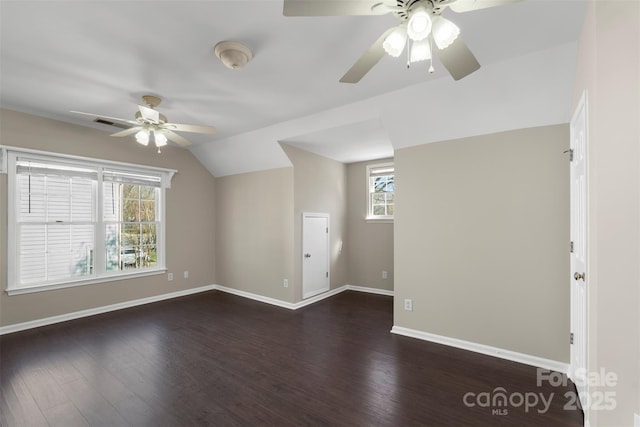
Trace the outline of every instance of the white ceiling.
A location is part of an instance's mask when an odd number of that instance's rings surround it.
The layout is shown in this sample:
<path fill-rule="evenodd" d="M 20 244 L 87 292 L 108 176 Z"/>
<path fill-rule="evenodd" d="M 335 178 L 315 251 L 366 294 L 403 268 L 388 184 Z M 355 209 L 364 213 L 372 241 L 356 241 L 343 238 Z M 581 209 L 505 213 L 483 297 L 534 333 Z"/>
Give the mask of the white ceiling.
<path fill-rule="evenodd" d="M 398 21 L 391 15 L 363 17 L 282 17 L 282 0 L 182 1 L 5 1 L 0 1 L 0 106 L 111 132 L 115 129 L 93 123 L 90 118 L 69 113 L 70 109 L 132 119 L 142 94 L 154 94 L 164 98 L 160 109 L 172 122 L 213 125 L 220 130 L 216 136 L 184 134 L 196 144 L 190 149 L 215 176 L 286 166 L 290 163 L 277 142 L 284 142 L 345 162 L 392 156 L 394 148 L 488 132 L 568 121 L 575 62 L 575 43 L 579 35 L 587 2 L 580 0 L 534 0 L 462 14 L 445 11 L 446 16 L 461 26 L 463 37 L 484 68 L 456 83 L 437 62 L 435 74 L 429 76 L 424 65 L 406 70 L 404 60 L 386 57 L 356 85 L 338 83 L 339 78 L 380 34 Z M 239 40 L 252 48 L 255 57 L 243 70 L 233 71 L 226 68 L 213 55 L 213 45 L 222 40 Z"/>

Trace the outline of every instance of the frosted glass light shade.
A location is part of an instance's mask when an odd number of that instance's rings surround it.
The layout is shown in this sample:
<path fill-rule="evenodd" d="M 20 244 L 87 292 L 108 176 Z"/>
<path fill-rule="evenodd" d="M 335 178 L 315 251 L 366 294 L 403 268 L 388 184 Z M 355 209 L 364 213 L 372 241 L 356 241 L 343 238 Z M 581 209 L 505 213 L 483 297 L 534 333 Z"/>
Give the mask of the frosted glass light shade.
<path fill-rule="evenodd" d="M 423 61 L 431 59 L 431 50 L 428 39 L 425 39 L 420 41 L 412 43 L 411 50 L 410 61 L 411 63 Z"/>
<path fill-rule="evenodd" d="M 430 15 L 427 9 L 423 6 L 417 6 L 411 13 L 407 27 L 408 37 L 415 41 L 419 41 L 425 39 L 430 34 L 432 27 L 432 23 Z"/>
<path fill-rule="evenodd" d="M 386 38 L 383 43 L 383 48 L 390 56 L 395 57 L 399 57 L 403 50 L 407 40 L 407 32 L 405 26 L 399 26 L 392 32 Z"/>
<path fill-rule="evenodd" d="M 433 37 L 436 44 L 439 49 L 444 49 L 453 43 L 456 39 L 460 33 L 460 29 L 452 22 L 440 16 L 433 21 Z"/>
<path fill-rule="evenodd" d="M 149 133 L 145 130 L 144 129 L 139 131 L 135 134 L 136 141 L 140 144 L 146 147 L 149 143 Z"/>
<path fill-rule="evenodd" d="M 154 133 L 155 139 L 155 143 L 156 147 L 161 147 L 167 145 L 167 139 L 165 135 L 161 133 L 156 132 Z"/>

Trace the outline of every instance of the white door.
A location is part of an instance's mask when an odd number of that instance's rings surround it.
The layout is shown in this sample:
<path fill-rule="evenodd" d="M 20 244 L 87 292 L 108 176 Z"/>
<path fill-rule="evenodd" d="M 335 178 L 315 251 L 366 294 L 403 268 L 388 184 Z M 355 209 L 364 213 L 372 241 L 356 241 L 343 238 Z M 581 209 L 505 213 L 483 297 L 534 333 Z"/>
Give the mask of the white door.
<path fill-rule="evenodd" d="M 587 100 L 585 91 L 570 123 L 570 154 L 571 158 L 570 169 L 570 221 L 572 249 L 571 254 L 571 342 L 570 376 L 576 385 L 583 407 L 586 402 L 582 401 L 586 395 L 585 377 L 587 365 L 587 295 L 588 275 L 586 270 L 587 260 L 587 187 L 586 164 L 587 134 Z"/>
<path fill-rule="evenodd" d="M 303 213 L 302 270 L 303 279 L 302 280 L 303 298 L 307 298 L 329 290 L 329 215 L 320 213 Z"/>

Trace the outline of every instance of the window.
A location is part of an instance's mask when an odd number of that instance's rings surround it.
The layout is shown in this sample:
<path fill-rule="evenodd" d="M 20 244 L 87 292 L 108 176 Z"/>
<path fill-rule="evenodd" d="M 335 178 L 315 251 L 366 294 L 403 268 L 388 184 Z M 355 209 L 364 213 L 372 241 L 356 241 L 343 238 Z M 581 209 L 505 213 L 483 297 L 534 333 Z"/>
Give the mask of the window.
<path fill-rule="evenodd" d="M 373 164 L 367 166 L 368 213 L 367 220 L 392 220 L 394 216 L 394 192 L 395 186 L 394 163 L 384 163 L 382 164 Z"/>
<path fill-rule="evenodd" d="M 105 281 L 132 275 L 150 274 L 164 271 L 164 190 L 175 171 L 39 153 L 30 151 L 8 150 L 8 184 L 9 254 L 7 291 L 11 294 Z"/>

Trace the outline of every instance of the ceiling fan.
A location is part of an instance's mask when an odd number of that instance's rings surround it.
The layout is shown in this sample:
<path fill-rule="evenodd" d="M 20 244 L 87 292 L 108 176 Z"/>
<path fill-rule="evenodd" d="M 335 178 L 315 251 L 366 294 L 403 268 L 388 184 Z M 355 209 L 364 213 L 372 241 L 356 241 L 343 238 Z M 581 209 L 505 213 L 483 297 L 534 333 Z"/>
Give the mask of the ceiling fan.
<path fill-rule="evenodd" d="M 146 106 L 138 105 L 138 110 L 135 114 L 135 120 L 124 119 L 77 111 L 70 111 L 74 113 L 91 116 L 101 119 L 111 120 L 133 126 L 110 135 L 116 137 L 124 137 L 130 135 L 135 134 L 136 141 L 142 145 L 147 146 L 151 140 L 160 151 L 160 147 L 167 145 L 168 140 L 173 142 L 181 147 L 186 147 L 193 144 L 188 140 L 174 131 L 210 134 L 215 134 L 217 131 L 215 127 L 185 124 L 172 123 L 168 122 L 166 116 L 160 113 L 155 108 L 162 102 L 161 98 L 150 95 L 143 95 L 142 99 Z"/>
<path fill-rule="evenodd" d="M 458 13 L 477 10 L 517 2 L 522 0 L 284 0 L 283 16 L 334 16 L 357 15 L 380 15 L 392 13 L 400 20 L 400 24 L 384 32 L 355 63 L 339 81 L 345 83 L 357 83 L 384 56 L 385 52 L 394 57 L 400 57 L 406 45 L 407 49 L 407 66 L 415 62 L 431 60 L 429 72 L 433 72 L 432 51 L 456 81 L 479 69 L 480 65 L 461 37 L 459 28 L 452 22 L 440 16 L 447 7 Z"/>

